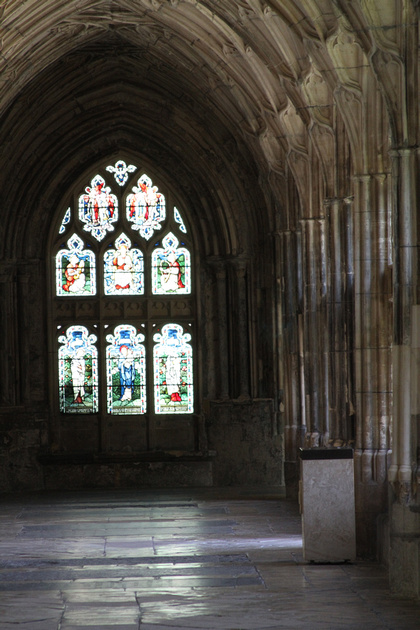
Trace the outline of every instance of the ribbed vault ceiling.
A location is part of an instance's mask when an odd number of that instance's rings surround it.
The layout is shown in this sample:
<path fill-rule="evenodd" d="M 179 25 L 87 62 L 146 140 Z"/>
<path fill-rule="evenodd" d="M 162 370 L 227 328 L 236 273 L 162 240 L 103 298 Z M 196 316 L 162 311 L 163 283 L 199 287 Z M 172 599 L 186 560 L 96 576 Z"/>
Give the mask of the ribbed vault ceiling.
<path fill-rule="evenodd" d="M 355 1 L 325 0 L 42 0 L 3 0 L 0 4 L 0 141 L 3 162 L 0 183 L 9 207 L 24 207 L 20 219 L 52 211 L 73 179 L 104 156 L 124 149 L 127 154 L 140 155 L 158 177 L 170 173 L 174 187 L 180 184 L 186 199 L 204 209 L 198 228 L 208 253 L 221 253 L 206 228 L 211 224 L 224 239 L 224 253 L 251 251 L 250 234 L 259 239 L 275 227 L 275 213 L 267 213 L 267 206 L 286 205 L 284 179 L 297 160 L 317 151 L 324 170 L 325 194 L 334 194 L 327 154 L 333 155 L 332 134 L 338 111 L 343 119 L 353 151 L 354 170 L 379 169 L 368 149 L 359 143 L 364 108 L 386 106 L 382 124 L 376 130 L 379 144 L 390 126 L 398 143 L 406 140 L 409 133 L 392 115 L 401 105 L 395 80 L 388 85 L 387 76 L 397 80 L 401 67 L 401 30 L 392 26 L 403 21 L 404 1 L 366 0 Z M 12 244 L 16 226 L 12 215 L 8 227 L 8 242 Z M 275 182 L 276 204 L 272 204 L 269 182 Z M 242 230 L 245 212 L 248 230 Z"/>

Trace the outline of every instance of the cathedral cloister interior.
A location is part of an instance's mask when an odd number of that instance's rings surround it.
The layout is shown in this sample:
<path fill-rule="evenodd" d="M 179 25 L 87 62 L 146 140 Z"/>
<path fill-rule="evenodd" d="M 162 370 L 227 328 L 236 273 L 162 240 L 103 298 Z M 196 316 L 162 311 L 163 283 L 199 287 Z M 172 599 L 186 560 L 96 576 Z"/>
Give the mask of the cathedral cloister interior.
<path fill-rule="evenodd" d="M 302 449 L 351 449 L 353 456 L 357 558 L 377 561 L 385 568 L 391 594 L 413 600 L 420 599 L 420 411 L 419 30 L 420 2 L 409 0 L 0 0 L 0 342 L 0 493 L 8 498 L 34 492 L 147 490 L 151 502 L 154 489 L 219 489 L 269 493 L 298 505 Z M 122 359 L 134 351 L 132 384 L 123 391 Z M 81 345 L 81 361 L 90 374 L 78 382 L 73 371 Z M 118 260 L 130 251 L 131 272 L 126 283 Z M 77 283 L 74 260 L 84 261 L 83 285 Z"/>

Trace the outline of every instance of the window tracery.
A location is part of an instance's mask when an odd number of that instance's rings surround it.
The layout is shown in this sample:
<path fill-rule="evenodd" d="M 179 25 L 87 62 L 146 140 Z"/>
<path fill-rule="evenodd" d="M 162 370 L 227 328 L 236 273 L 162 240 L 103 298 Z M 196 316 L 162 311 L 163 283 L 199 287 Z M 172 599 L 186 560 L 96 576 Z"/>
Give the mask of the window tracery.
<path fill-rule="evenodd" d="M 63 415 L 97 414 L 101 417 L 170 416 L 194 413 L 193 333 L 194 329 L 192 283 L 192 264 L 191 247 L 186 239 L 187 229 L 181 213 L 174 204 L 172 214 L 166 215 L 167 198 L 145 173 L 131 181 L 138 166 L 119 160 L 97 172 L 83 191 L 75 191 L 73 203 L 67 204 L 56 231 L 54 250 L 55 279 L 53 317 L 57 332 L 55 344 L 57 354 L 58 408 Z M 187 302 L 174 301 L 179 293 L 187 298 Z M 60 240 L 69 229 L 71 235 L 64 244 Z M 125 214 L 118 211 L 125 207 Z"/>

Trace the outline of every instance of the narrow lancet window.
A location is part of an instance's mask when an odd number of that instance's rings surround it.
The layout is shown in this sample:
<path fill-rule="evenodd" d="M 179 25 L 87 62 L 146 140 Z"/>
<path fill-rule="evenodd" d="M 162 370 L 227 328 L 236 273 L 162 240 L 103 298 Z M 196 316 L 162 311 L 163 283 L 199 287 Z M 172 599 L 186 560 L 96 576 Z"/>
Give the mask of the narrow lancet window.
<path fill-rule="evenodd" d="M 81 238 L 75 234 L 67 241 L 68 249 L 61 249 L 56 256 L 56 295 L 61 296 L 70 295 L 75 296 L 96 295 L 96 281 L 95 254 L 91 251 L 83 249 L 84 244 Z"/>
<path fill-rule="evenodd" d="M 98 373 L 96 339 L 95 334 L 90 334 L 85 326 L 74 325 L 68 328 L 65 335 L 61 335 L 58 340 L 61 345 L 59 349 L 59 391 L 60 411 L 64 413 L 94 413 L 98 411 Z"/>
<path fill-rule="evenodd" d="M 164 326 L 160 332 L 155 333 L 153 338 L 156 343 L 154 350 L 154 387 L 155 413 L 162 414 L 193 413 L 193 375 L 192 348 L 189 342 L 192 336 L 188 333 L 184 334 L 182 326 L 172 323 Z"/>
<path fill-rule="evenodd" d="M 185 247 L 178 247 L 178 240 L 171 232 L 162 239 L 163 247 L 155 249 L 152 254 L 152 292 L 155 294 L 189 294 L 191 291 L 191 276 L 190 253 Z"/>
<path fill-rule="evenodd" d="M 145 348 L 142 342 L 145 336 L 141 333 L 137 333 L 136 328 L 130 325 L 120 325 L 115 328 L 114 334 L 107 335 L 108 346 L 106 352 L 107 392 L 107 412 L 115 415 L 144 414 L 146 410 L 146 381 L 145 358 Z"/>

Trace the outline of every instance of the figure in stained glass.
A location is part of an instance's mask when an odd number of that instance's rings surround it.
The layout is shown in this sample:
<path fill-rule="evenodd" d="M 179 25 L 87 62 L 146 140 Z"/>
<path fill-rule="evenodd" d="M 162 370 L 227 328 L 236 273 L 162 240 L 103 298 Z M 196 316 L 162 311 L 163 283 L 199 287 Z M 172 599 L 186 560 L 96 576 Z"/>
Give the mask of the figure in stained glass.
<path fill-rule="evenodd" d="M 132 188 L 133 192 L 129 194 L 127 198 L 126 211 L 127 218 L 132 224 L 132 230 L 138 230 L 142 237 L 147 240 L 151 238 L 155 230 L 161 229 L 161 223 L 165 218 L 166 214 L 165 203 L 165 198 L 158 190 L 157 186 L 152 186 L 152 181 L 147 175 L 143 174 L 137 181 L 137 185 Z"/>
<path fill-rule="evenodd" d="M 96 291 L 95 257 L 93 252 L 83 249 L 84 245 L 82 239 L 75 234 L 67 241 L 68 249 L 63 249 L 58 252 L 56 256 L 56 293 L 58 296 L 69 295 L 95 295 Z"/>
<path fill-rule="evenodd" d="M 118 160 L 114 166 L 106 166 L 106 171 L 114 173 L 115 181 L 122 187 L 127 181 L 130 173 L 134 172 L 137 167 L 131 164 L 127 166 L 123 160 Z"/>
<path fill-rule="evenodd" d="M 161 414 L 193 413 L 193 382 L 192 359 L 192 349 L 189 343 L 191 336 L 187 333 L 183 334 L 182 326 L 175 324 L 168 324 L 162 327 L 161 333 L 156 333 L 153 338 L 156 343 L 154 350 L 154 376 L 155 412 Z"/>
<path fill-rule="evenodd" d="M 184 247 L 178 247 L 178 240 L 171 232 L 162 239 L 163 248 L 156 248 L 152 254 L 152 292 L 155 294 L 169 294 L 173 293 L 182 294 L 186 294 L 191 292 L 191 278 L 190 255 L 189 251 Z"/>
<path fill-rule="evenodd" d="M 59 389 L 60 411 L 64 413 L 95 413 L 98 409 L 98 383 L 97 350 L 95 346 L 96 338 L 93 334 L 89 335 L 88 330 L 82 326 L 75 325 L 68 328 L 65 335 L 61 335 L 58 340 L 61 345 L 59 349 Z"/>
<path fill-rule="evenodd" d="M 85 396 L 85 384 L 86 366 L 86 362 L 83 348 L 77 350 L 71 361 L 71 369 L 73 393 L 73 403 L 79 404 L 83 404 L 83 400 Z"/>
<path fill-rule="evenodd" d="M 144 335 L 136 331 L 135 327 L 128 325 L 120 325 L 115 328 L 114 333 L 107 336 L 107 340 L 111 345 L 107 346 L 107 410 L 109 414 L 124 415 L 145 413 L 146 409 L 145 366 L 145 349 L 141 342 L 144 340 Z"/>
<path fill-rule="evenodd" d="M 115 244 L 116 249 L 108 250 L 104 256 L 104 265 L 105 293 L 109 295 L 143 294 L 144 289 L 143 254 L 139 249 L 131 248 L 131 241 L 124 233 L 116 239 Z"/>
<path fill-rule="evenodd" d="M 91 182 L 91 186 L 85 188 L 85 193 L 79 197 L 79 219 L 85 224 L 84 229 L 89 232 L 99 241 L 103 239 L 107 232 L 114 229 L 112 224 L 118 220 L 118 204 L 116 196 L 111 193 L 110 187 L 106 187 L 104 179 L 100 175 L 96 175 Z"/>

